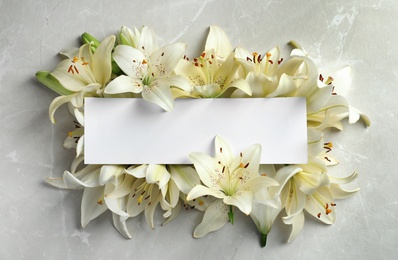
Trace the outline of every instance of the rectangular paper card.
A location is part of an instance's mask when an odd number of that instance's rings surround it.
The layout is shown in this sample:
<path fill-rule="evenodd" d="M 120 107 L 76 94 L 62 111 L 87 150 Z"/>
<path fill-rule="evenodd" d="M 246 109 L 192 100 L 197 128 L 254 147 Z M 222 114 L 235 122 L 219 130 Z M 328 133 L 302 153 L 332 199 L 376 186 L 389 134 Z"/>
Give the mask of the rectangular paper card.
<path fill-rule="evenodd" d="M 217 134 L 225 139 L 237 155 L 242 151 L 254 144 L 262 145 L 261 164 L 278 164 L 307 163 L 307 137 L 306 104 L 305 98 L 292 98 L 200 99 L 176 99 L 173 111 L 166 112 L 156 105 L 139 98 L 85 98 L 85 133 L 84 137 L 85 159 L 85 164 L 190 164 L 188 155 L 193 152 L 201 152 L 214 156 L 214 139 Z"/>

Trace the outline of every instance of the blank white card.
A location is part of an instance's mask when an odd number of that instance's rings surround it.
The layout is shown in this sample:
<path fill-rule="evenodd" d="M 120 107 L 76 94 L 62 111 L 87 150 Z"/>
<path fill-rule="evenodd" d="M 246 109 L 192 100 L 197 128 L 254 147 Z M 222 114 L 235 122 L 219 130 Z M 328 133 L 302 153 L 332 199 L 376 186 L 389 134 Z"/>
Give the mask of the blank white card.
<path fill-rule="evenodd" d="M 85 164 L 190 164 L 188 155 L 193 152 L 202 152 L 214 156 L 214 139 L 216 135 L 223 137 L 230 145 L 237 156 L 240 152 L 254 144 L 262 145 L 261 164 L 276 164 L 307 163 L 307 139 L 306 102 L 305 98 L 275 98 L 219 99 L 176 99 L 173 111 L 166 112 L 156 105 L 139 98 L 85 98 L 85 129 L 84 142 Z"/>

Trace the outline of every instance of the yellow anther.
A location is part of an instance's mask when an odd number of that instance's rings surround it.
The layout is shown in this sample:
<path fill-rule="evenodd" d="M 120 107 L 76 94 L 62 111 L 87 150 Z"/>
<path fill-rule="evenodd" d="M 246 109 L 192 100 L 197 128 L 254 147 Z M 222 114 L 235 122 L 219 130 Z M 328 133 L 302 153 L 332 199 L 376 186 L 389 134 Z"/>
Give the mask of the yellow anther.
<path fill-rule="evenodd" d="M 79 58 L 75 56 L 73 59 L 73 62 L 77 62 L 79 59 Z"/>
<path fill-rule="evenodd" d="M 262 176 L 266 176 L 268 175 L 264 173 L 262 174 L 260 175 Z"/>
<path fill-rule="evenodd" d="M 244 164 L 242 163 L 240 163 L 239 167 L 242 168 L 244 168 Z"/>
<path fill-rule="evenodd" d="M 329 143 L 324 143 L 324 148 L 332 148 L 333 147 L 333 143 L 331 142 L 327 142 Z"/>
<path fill-rule="evenodd" d="M 138 204 L 141 204 L 142 203 L 143 195 L 140 195 L 137 199 Z"/>
<path fill-rule="evenodd" d="M 266 55 L 268 58 L 271 57 L 271 53 L 267 52 Z"/>
<path fill-rule="evenodd" d="M 201 200 L 199 200 L 198 204 L 202 206 L 203 204 L 204 206 L 204 202 Z"/>
<path fill-rule="evenodd" d="M 144 59 L 142 62 L 142 64 L 147 64 L 147 61 Z"/>
<path fill-rule="evenodd" d="M 102 205 L 103 205 L 103 200 L 101 199 L 100 198 L 97 202 L 97 204 Z"/>

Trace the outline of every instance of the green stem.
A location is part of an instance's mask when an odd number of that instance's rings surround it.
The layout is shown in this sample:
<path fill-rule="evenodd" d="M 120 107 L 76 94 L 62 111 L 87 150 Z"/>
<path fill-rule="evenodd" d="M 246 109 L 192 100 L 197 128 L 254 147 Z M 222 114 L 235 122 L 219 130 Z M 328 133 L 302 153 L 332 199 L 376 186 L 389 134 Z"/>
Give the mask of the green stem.
<path fill-rule="evenodd" d="M 261 234 L 261 247 L 265 247 L 266 246 L 267 238 L 267 234 Z"/>
<path fill-rule="evenodd" d="M 230 212 L 229 210 L 228 215 L 229 221 L 232 223 L 230 224 L 234 224 L 234 217 L 232 205 L 230 205 Z"/>

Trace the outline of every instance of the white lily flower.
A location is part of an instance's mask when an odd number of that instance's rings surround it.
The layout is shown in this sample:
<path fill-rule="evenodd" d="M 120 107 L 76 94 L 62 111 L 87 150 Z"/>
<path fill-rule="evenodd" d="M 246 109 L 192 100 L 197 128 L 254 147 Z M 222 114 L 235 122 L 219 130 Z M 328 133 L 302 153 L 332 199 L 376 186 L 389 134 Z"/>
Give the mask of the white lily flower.
<path fill-rule="evenodd" d="M 229 205 L 230 210 L 228 214 L 229 219 L 233 224 L 233 215 L 232 206 L 236 206 L 244 213 L 248 215 L 252 210 L 254 193 L 271 186 L 276 186 L 279 184 L 272 179 L 258 174 L 261 149 L 260 145 L 254 145 L 242 152 L 235 158 L 229 146 L 220 136 L 215 137 L 215 158 L 202 153 L 191 153 L 189 156 L 194 165 L 199 176 L 204 185 L 197 184 L 188 194 L 187 199 L 192 200 L 202 196 L 209 195 L 222 200 L 225 205 Z M 221 214 L 220 211 L 224 212 L 226 207 L 222 205 L 217 199 L 207 209 L 203 220 L 194 233 L 194 237 L 202 236 L 214 230 L 214 226 L 207 228 L 211 226 L 206 220 L 216 221 L 220 225 L 216 225 L 217 229 L 227 222 L 225 221 L 227 214 Z"/>
<path fill-rule="evenodd" d="M 242 79 L 236 79 L 235 75 L 239 66 L 234 60 L 234 54 L 229 40 L 224 31 L 220 28 L 216 26 L 211 26 L 209 34 L 206 41 L 205 50 L 198 58 L 194 58 L 192 62 L 187 59 L 182 59 L 180 61 L 175 69 L 175 73 L 182 76 L 188 80 L 191 89 L 183 91 L 177 89 L 172 93 L 177 97 L 184 96 L 182 97 L 205 98 L 212 98 L 219 97 L 224 94 L 227 89 L 236 88 L 241 90 L 248 95 L 251 95 L 251 90 L 249 84 Z"/>
<path fill-rule="evenodd" d="M 270 178 L 265 176 L 260 176 L 258 173 L 261 149 L 260 145 L 256 144 L 241 152 L 239 156 L 233 158 L 233 154 L 229 146 L 221 137 L 217 136 L 215 139 L 216 154 L 215 158 L 203 153 L 191 153 L 189 156 L 194 165 L 197 172 L 204 185 L 196 185 L 189 193 L 187 199 L 191 200 L 201 196 L 208 195 L 218 198 L 223 199 L 225 204 L 238 207 L 241 211 L 248 215 L 251 211 L 252 207 L 253 193 L 258 190 L 272 186 L 278 186 L 277 182 Z"/>
<path fill-rule="evenodd" d="M 105 94 L 134 93 L 141 93 L 143 98 L 148 101 L 155 103 L 167 111 L 173 110 L 174 101 L 170 87 L 173 86 L 184 88 L 184 82 L 181 82 L 181 77 L 173 75 L 172 73 L 177 64 L 182 57 L 186 49 L 186 43 L 174 43 L 158 49 L 151 53 L 148 53 L 147 46 L 143 45 L 138 49 L 125 45 L 118 45 L 115 49 L 113 56 L 114 60 L 126 75 L 121 75 L 109 83 L 105 89 Z M 152 41 L 146 41 L 142 40 L 139 44 L 145 44 L 151 42 L 147 45 L 153 47 Z M 140 39 L 144 39 L 142 34 Z"/>
<path fill-rule="evenodd" d="M 56 78 L 63 87 L 69 91 L 73 92 L 73 94 L 60 96 L 54 99 L 50 105 L 49 114 L 51 121 L 55 124 L 54 115 L 57 108 L 69 101 L 74 107 L 79 108 L 83 106 L 83 100 L 85 96 L 97 96 L 101 94 L 106 83 L 110 80 L 112 68 L 111 67 L 111 54 L 115 41 L 115 36 L 112 35 L 103 40 L 93 55 L 90 44 L 86 44 L 80 47 L 78 56 L 76 56 L 72 59 L 66 59 L 60 62 L 51 75 Z"/>
<path fill-rule="evenodd" d="M 291 96 L 301 96 L 307 98 L 307 116 L 308 126 L 319 130 L 323 130 L 329 127 L 333 127 L 342 130 L 341 120 L 348 117 L 350 123 L 356 123 L 361 117 L 366 125 L 370 126 L 370 121 L 368 117 L 350 105 L 344 97 L 340 96 L 338 92 L 342 87 L 335 88 L 333 84 L 334 78 L 330 76 L 325 79 L 322 74 L 319 74 L 316 65 L 308 56 L 305 52 L 299 49 L 294 49 L 291 54 L 291 58 L 281 66 L 278 72 L 279 76 L 285 74 L 293 78 L 294 82 L 298 89 L 288 95 Z M 338 84 L 346 85 L 350 83 L 349 79 L 342 80 L 340 76 L 337 81 Z M 340 75 L 347 76 L 347 70 L 343 68 L 343 73 L 335 72 L 336 75 Z M 342 93 L 346 92 L 342 89 Z"/>
<path fill-rule="evenodd" d="M 264 54 L 263 56 L 256 52 L 250 53 L 246 49 L 240 48 L 236 48 L 235 53 L 235 59 L 241 64 L 240 73 L 243 78 L 249 83 L 252 93 L 251 97 L 271 97 L 286 96 L 297 88 L 293 81 L 293 77 L 282 74 L 278 79 L 278 68 L 283 60 L 280 56 L 280 51 L 278 47 L 275 47 Z M 240 90 L 235 90 L 231 97 L 249 97 L 245 93 Z"/>
<path fill-rule="evenodd" d="M 125 192 L 117 192 L 106 195 L 107 197 L 114 198 L 118 198 L 124 196 L 129 193 L 126 206 L 126 214 L 130 217 L 135 217 L 145 210 L 145 217 L 148 224 L 151 228 L 154 228 L 154 224 L 153 217 L 156 206 L 160 203 L 162 209 L 166 211 L 164 215 L 165 218 L 169 217 L 171 213 L 172 207 L 166 200 L 168 193 L 170 174 L 164 165 L 141 165 L 139 166 L 132 166 L 125 170 L 126 173 L 137 178 L 128 185 L 129 189 L 125 189 Z M 172 202 L 173 206 L 176 206 L 175 197 L 173 193 L 171 196 L 173 198 Z M 171 192 L 175 192 L 174 188 Z"/>

